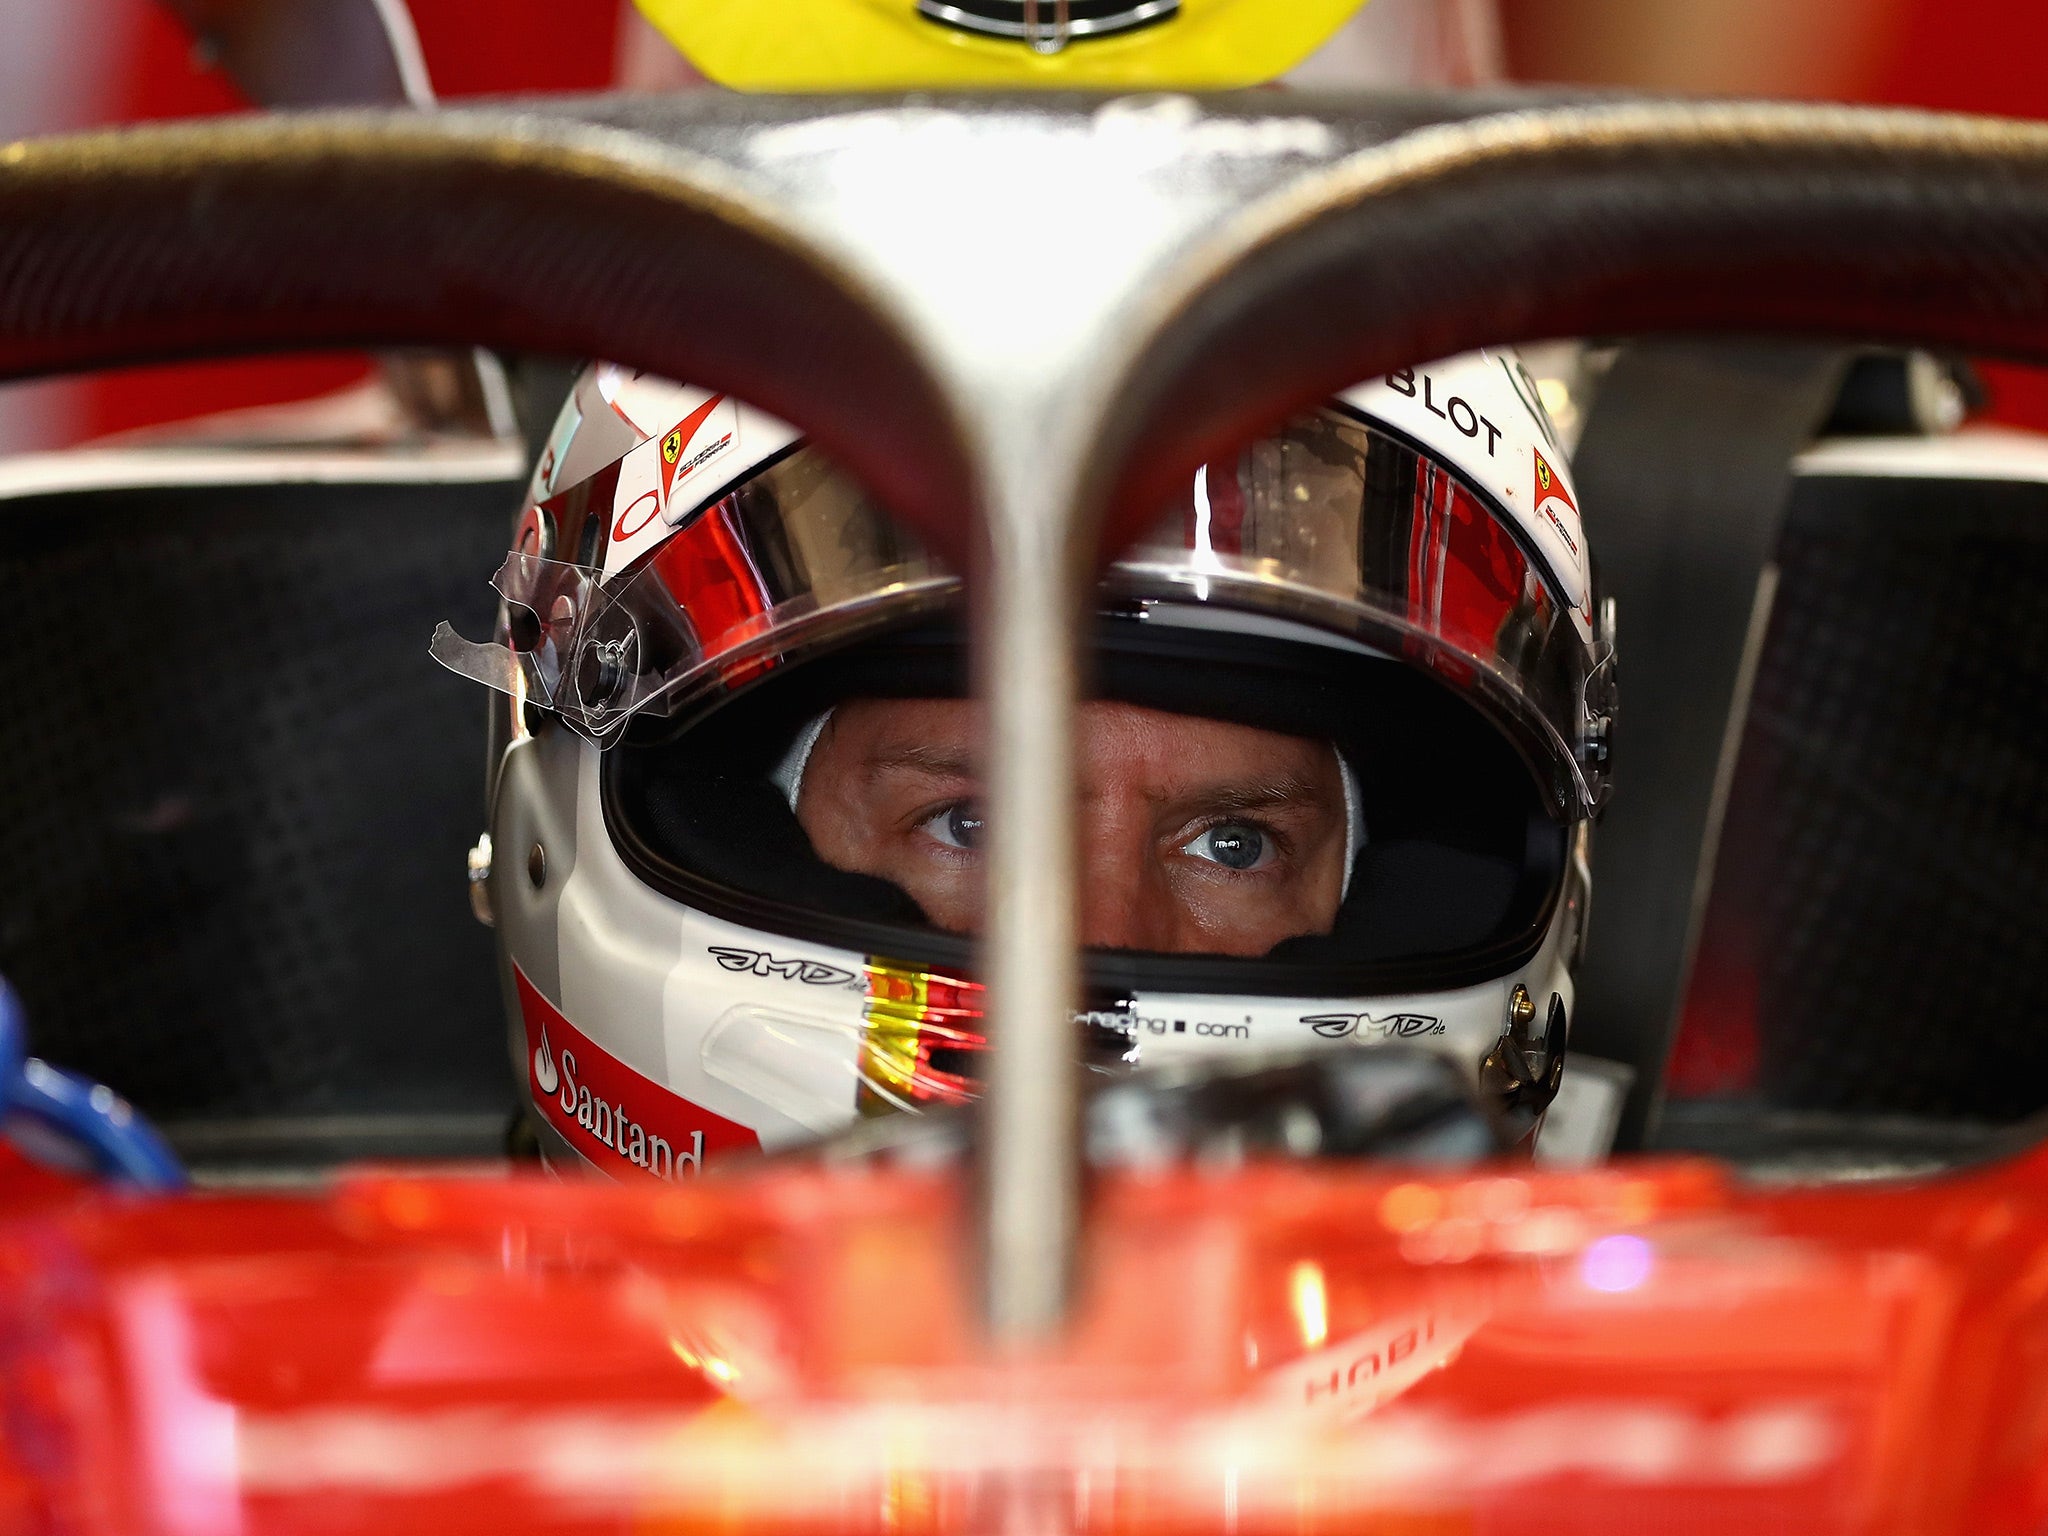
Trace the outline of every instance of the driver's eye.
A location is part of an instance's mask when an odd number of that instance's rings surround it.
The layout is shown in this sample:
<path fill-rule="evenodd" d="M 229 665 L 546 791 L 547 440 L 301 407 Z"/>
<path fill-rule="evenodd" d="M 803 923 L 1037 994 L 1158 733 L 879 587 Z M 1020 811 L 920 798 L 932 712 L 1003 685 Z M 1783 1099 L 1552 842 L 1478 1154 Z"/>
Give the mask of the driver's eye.
<path fill-rule="evenodd" d="M 1182 847 L 1181 851 L 1233 870 L 1248 870 L 1259 866 L 1268 860 L 1269 840 L 1265 833 L 1254 827 L 1240 823 L 1222 823 L 1207 829 Z"/>
<path fill-rule="evenodd" d="M 945 846 L 966 850 L 977 850 L 983 833 L 984 820 L 977 806 L 962 801 L 939 811 L 922 823 L 923 829 Z"/>

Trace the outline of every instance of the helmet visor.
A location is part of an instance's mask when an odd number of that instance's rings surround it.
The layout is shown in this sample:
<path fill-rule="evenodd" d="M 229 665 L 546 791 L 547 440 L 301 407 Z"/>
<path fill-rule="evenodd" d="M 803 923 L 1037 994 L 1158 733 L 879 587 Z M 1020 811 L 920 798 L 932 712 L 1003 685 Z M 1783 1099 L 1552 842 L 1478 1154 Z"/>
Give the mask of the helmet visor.
<path fill-rule="evenodd" d="M 1604 764 L 1596 749 L 1611 710 L 1611 650 L 1546 569 L 1534 540 L 1506 504 L 1412 444 L 1333 406 L 1203 467 L 1150 534 L 1118 557 L 1103 579 L 1104 605 L 1163 624 L 1200 623 L 1228 629 L 1231 613 L 1274 616 L 1422 668 L 1471 699 L 1515 741 L 1556 813 L 1568 819 L 1594 810 L 1604 793 Z M 573 727 L 603 742 L 640 710 L 692 717 L 793 660 L 949 603 L 959 582 L 815 449 L 799 448 L 723 496 L 682 516 L 667 539 L 607 581 L 598 558 L 562 558 L 557 552 L 597 549 L 611 510 L 588 482 L 538 508 L 495 580 L 508 613 L 500 643 L 479 646 L 440 628 L 433 653 L 452 669 L 552 709 Z"/>
<path fill-rule="evenodd" d="M 530 510 L 516 545 L 491 581 L 506 605 L 498 639 L 488 645 L 465 640 L 443 622 L 432 639 L 432 655 L 450 669 L 552 711 L 573 728 L 606 745 L 636 713 L 688 714 L 765 675 L 789 659 L 950 601 L 959 581 L 818 451 L 800 446 L 711 502 L 682 511 L 661 541 L 621 571 L 604 574 L 605 541 L 639 533 L 628 520 L 666 515 L 636 503 L 614 513 L 605 492 L 617 471 L 605 472 Z"/>
<path fill-rule="evenodd" d="M 1611 646 L 1594 636 L 1590 612 L 1571 605 L 1521 522 L 1502 501 L 1410 443 L 1335 406 L 1303 417 L 1227 459 L 1203 464 L 1169 514 L 1112 566 L 1104 586 L 1109 601 L 1161 606 L 1152 616 L 1170 619 L 1188 606 L 1290 617 L 1416 665 L 1473 699 L 1516 741 L 1556 809 L 1567 817 L 1596 809 L 1606 787 L 1592 744 L 1611 712 Z"/>

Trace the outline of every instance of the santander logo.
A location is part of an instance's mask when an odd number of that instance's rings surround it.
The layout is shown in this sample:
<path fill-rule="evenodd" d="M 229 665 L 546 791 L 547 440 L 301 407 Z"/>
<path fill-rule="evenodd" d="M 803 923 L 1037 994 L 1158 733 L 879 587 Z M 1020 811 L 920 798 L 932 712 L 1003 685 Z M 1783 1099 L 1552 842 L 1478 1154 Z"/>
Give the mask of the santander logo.
<path fill-rule="evenodd" d="M 547 1037 L 545 1025 L 542 1025 L 540 1044 L 533 1054 L 533 1071 L 535 1083 L 544 1095 L 554 1095 L 559 1089 L 559 1078 Z"/>
<path fill-rule="evenodd" d="M 651 1177 L 671 1183 L 700 1173 L 705 1159 L 726 1150 L 759 1148 L 756 1132 L 689 1101 L 615 1057 L 575 1027 L 515 965 L 515 980 L 529 1047 L 530 1085 L 535 1108 L 582 1158 L 615 1178 Z"/>

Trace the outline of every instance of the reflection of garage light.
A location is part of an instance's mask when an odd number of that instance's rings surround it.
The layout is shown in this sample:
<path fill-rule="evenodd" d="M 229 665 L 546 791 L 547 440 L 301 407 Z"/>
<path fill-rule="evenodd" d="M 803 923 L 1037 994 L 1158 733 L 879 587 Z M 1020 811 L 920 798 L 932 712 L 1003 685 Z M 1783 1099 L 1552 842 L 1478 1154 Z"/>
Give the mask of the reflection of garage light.
<path fill-rule="evenodd" d="M 1321 1347 L 1328 1337 L 1327 1301 L 1324 1275 L 1319 1265 L 1309 1261 L 1295 1263 L 1290 1273 L 1290 1286 L 1292 1303 L 1304 1344 L 1309 1350 Z"/>
<path fill-rule="evenodd" d="M 1418 1183 L 1406 1183 L 1389 1190 L 1380 1203 L 1379 1213 L 1382 1221 L 1389 1229 L 1399 1233 L 1412 1232 L 1437 1220 L 1442 1211 L 1443 1199 L 1437 1190 Z"/>
<path fill-rule="evenodd" d="M 1647 1279 L 1653 1267 L 1653 1250 L 1648 1242 L 1636 1235 L 1616 1234 L 1599 1239 L 1586 1248 L 1581 1261 L 1581 1277 L 1590 1289 L 1612 1293 L 1636 1289 Z"/>
<path fill-rule="evenodd" d="M 669 1341 L 672 1352 L 685 1365 L 702 1373 L 722 1386 L 728 1386 L 738 1379 L 739 1373 L 729 1362 L 711 1353 L 693 1350 L 683 1340 L 671 1337 Z"/>

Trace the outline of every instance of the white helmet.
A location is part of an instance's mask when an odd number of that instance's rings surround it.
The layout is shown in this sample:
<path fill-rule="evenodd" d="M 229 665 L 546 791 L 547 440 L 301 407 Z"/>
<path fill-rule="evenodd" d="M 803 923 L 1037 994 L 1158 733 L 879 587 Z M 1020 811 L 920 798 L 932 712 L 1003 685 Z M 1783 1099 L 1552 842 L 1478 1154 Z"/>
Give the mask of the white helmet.
<path fill-rule="evenodd" d="M 519 1062 L 551 1165 L 675 1179 L 728 1147 L 777 1147 L 836 1130 L 866 1112 L 957 1102 L 974 1094 L 983 1039 L 970 940 L 935 928 L 899 886 L 825 865 L 798 826 L 788 776 L 806 726 L 845 697 L 947 697 L 964 691 L 956 579 L 790 426 L 730 397 L 598 364 L 582 374 L 537 469 L 514 549 L 494 581 L 506 604 L 497 644 L 436 633 L 437 659 L 511 696 L 496 713 L 486 878 Z M 1333 928 L 1253 958 L 1092 950 L 1079 1032 L 1098 1059 L 1146 1064 L 1193 1055 L 1402 1040 L 1442 1051 L 1531 1132 L 1558 1082 L 1586 904 L 1585 828 L 1605 795 L 1613 670 L 1564 451 L 1518 358 L 1484 351 L 1370 381 L 1197 475 L 1155 532 L 1111 566 L 1101 586 L 1093 686 L 1100 697 L 1331 741 L 1346 767 L 1352 860 Z"/>

